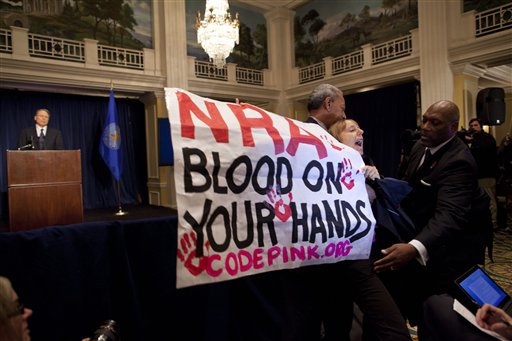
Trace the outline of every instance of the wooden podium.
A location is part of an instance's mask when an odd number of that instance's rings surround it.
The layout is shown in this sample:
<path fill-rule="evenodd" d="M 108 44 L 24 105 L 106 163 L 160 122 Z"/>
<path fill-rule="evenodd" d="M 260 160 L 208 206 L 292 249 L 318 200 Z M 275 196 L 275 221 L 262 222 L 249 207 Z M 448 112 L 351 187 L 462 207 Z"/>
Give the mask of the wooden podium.
<path fill-rule="evenodd" d="M 41 151 L 7 151 L 7 167 L 9 219 L 9 225 L 10 231 L 28 230 L 39 227 L 77 223 L 83 222 L 82 180 L 80 150 L 45 150 Z"/>

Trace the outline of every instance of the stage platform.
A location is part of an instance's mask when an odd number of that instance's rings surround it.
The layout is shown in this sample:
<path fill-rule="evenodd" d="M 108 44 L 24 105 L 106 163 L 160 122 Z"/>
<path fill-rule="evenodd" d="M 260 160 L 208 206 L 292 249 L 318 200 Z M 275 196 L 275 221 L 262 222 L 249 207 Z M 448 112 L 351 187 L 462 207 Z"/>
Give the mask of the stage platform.
<path fill-rule="evenodd" d="M 125 221 L 128 220 L 134 220 L 158 217 L 167 216 L 175 216 L 177 213 L 175 209 L 160 206 L 148 205 L 124 205 L 122 207 L 123 211 L 127 213 L 126 215 L 117 215 L 114 213 L 118 212 L 118 208 L 107 208 L 84 210 L 84 222 L 110 221 L 117 220 Z M 8 218 L 6 217 L 0 217 L 0 232 L 5 232 L 9 231 Z M 29 209 L 26 214 L 30 214 Z"/>

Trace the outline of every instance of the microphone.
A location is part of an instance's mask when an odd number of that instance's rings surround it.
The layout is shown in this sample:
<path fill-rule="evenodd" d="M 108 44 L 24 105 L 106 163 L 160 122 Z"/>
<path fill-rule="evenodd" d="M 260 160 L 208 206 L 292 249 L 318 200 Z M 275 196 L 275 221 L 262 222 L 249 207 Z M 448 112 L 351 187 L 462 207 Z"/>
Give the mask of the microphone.
<path fill-rule="evenodd" d="M 18 150 L 22 150 L 35 149 L 35 147 L 33 143 L 33 136 L 29 136 L 30 142 L 23 146 L 18 148 Z"/>
<path fill-rule="evenodd" d="M 18 148 L 18 150 L 23 150 L 32 149 L 34 148 L 32 144 L 30 143 L 28 144 L 27 144 L 23 146 Z"/>

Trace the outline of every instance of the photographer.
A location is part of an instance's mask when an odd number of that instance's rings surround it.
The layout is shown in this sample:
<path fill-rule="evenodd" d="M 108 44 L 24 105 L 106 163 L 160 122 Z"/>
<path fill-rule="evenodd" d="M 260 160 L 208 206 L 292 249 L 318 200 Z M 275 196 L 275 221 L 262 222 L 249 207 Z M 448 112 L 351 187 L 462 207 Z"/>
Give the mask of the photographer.
<path fill-rule="evenodd" d="M 482 130 L 482 125 L 480 119 L 474 118 L 469 121 L 469 130 L 463 135 L 463 139 L 470 149 L 478 167 L 478 181 L 481 188 L 487 193 L 490 198 L 490 209 L 492 218 L 493 228 L 498 229 L 497 214 L 496 187 L 496 180 L 498 168 L 497 163 L 497 146 L 495 138 L 490 134 Z"/>

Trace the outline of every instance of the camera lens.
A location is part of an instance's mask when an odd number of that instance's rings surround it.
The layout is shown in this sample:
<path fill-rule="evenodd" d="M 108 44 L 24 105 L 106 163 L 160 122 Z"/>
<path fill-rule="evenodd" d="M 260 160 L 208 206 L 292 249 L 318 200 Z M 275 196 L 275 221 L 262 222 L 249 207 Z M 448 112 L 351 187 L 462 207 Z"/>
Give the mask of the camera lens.
<path fill-rule="evenodd" d="M 117 323 L 113 320 L 107 320 L 96 330 L 91 338 L 91 341 L 120 341 L 120 340 L 117 328 Z"/>

